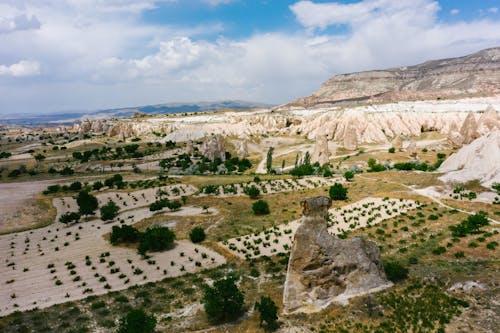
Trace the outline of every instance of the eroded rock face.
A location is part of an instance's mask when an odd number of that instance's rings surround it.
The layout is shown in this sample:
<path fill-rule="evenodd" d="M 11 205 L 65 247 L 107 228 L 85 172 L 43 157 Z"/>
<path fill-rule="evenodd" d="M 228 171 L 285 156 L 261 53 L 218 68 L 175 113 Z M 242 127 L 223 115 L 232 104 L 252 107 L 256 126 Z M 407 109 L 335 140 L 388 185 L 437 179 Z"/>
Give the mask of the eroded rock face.
<path fill-rule="evenodd" d="M 416 158 L 418 154 L 418 150 L 415 142 L 410 142 L 406 149 L 408 156 L 413 157 L 411 158 Z"/>
<path fill-rule="evenodd" d="M 191 155 L 195 154 L 194 153 L 194 145 L 192 140 L 189 140 L 186 144 L 186 154 Z"/>
<path fill-rule="evenodd" d="M 213 161 L 217 158 L 219 158 L 224 161 L 225 159 L 224 139 L 222 135 L 213 135 L 206 141 L 205 141 L 202 147 L 202 154 L 209 159 Z"/>
<path fill-rule="evenodd" d="M 460 130 L 460 133 L 463 139 L 463 144 L 468 144 L 475 140 L 478 136 L 477 127 L 478 127 L 473 113 L 471 111 L 467 116 Z"/>
<path fill-rule="evenodd" d="M 358 149 L 358 138 L 357 131 L 356 127 L 353 122 L 349 122 L 349 123 L 346 128 L 344 135 L 344 148 L 347 150 L 353 151 Z"/>
<path fill-rule="evenodd" d="M 316 137 L 316 141 L 314 146 L 313 153 L 311 159 L 313 163 L 317 162 L 321 165 L 323 165 L 329 163 L 330 154 L 329 152 L 327 135 L 323 134 L 324 135 L 319 135 Z"/>
<path fill-rule="evenodd" d="M 355 237 L 342 240 L 328 233 L 326 217 L 332 201 L 328 198 L 320 196 L 307 199 L 301 203 L 303 210 L 302 223 L 295 235 L 290 257 L 285 285 L 283 302 L 285 314 L 300 312 L 310 313 L 319 311 L 333 302 L 346 303 L 348 298 L 384 289 L 392 285 L 386 278 L 381 261 L 379 248 L 375 243 L 359 237 Z"/>
<path fill-rule="evenodd" d="M 392 142 L 392 147 L 399 151 L 401 151 L 403 145 L 403 141 L 401 137 L 401 135 L 396 135 Z"/>
<path fill-rule="evenodd" d="M 239 158 L 242 159 L 247 158 L 248 156 L 248 145 L 246 140 L 242 140 L 240 143 L 237 153 Z"/>

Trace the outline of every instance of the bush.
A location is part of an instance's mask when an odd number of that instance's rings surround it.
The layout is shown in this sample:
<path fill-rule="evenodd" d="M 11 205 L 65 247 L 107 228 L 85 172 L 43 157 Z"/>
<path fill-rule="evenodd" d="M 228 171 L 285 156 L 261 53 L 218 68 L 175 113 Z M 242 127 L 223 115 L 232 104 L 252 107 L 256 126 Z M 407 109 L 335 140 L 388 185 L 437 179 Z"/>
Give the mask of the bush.
<path fill-rule="evenodd" d="M 175 234 L 167 227 L 161 227 L 157 226 L 152 228 L 148 228 L 145 233 L 141 234 L 140 239 L 139 248 L 138 246 L 139 253 L 144 254 L 148 251 L 161 251 L 169 248 L 172 246 L 175 239 Z"/>
<path fill-rule="evenodd" d="M 101 188 L 105 186 L 104 185 L 101 181 L 97 181 L 93 183 L 92 188 L 93 190 L 97 190 L 97 191 L 101 189 Z"/>
<path fill-rule="evenodd" d="M 395 153 L 395 149 L 396 148 L 392 147 L 388 149 L 388 152 L 391 153 Z"/>
<path fill-rule="evenodd" d="M 235 278 L 228 277 L 223 279 L 215 281 L 212 287 L 206 286 L 202 300 L 206 314 L 209 320 L 217 323 L 230 321 L 239 317 L 243 311 L 244 295 L 238 288 L 235 283 Z"/>
<path fill-rule="evenodd" d="M 76 200 L 79 207 L 79 213 L 82 215 L 91 215 L 95 214 L 95 211 L 98 207 L 98 201 L 96 197 L 92 195 L 85 191 L 80 191 L 78 196 Z"/>
<path fill-rule="evenodd" d="M 390 281 L 395 282 L 401 281 L 407 278 L 409 273 L 408 269 L 399 263 L 397 262 L 385 262 L 383 264 L 387 277 Z"/>
<path fill-rule="evenodd" d="M 80 214 L 76 212 L 69 212 L 60 216 L 59 222 L 66 224 L 73 222 L 78 222 L 80 218 Z"/>
<path fill-rule="evenodd" d="M 332 200 L 347 200 L 347 197 L 348 189 L 342 186 L 343 185 L 339 183 L 335 183 L 334 185 L 330 187 L 329 191 L 329 195 Z"/>
<path fill-rule="evenodd" d="M 260 194 L 260 190 L 255 186 L 253 185 L 249 187 L 245 187 L 244 192 L 252 199 L 257 199 Z"/>
<path fill-rule="evenodd" d="M 438 255 L 442 254 L 446 252 L 446 248 L 442 246 L 438 247 L 433 250 L 432 251 L 433 254 Z"/>
<path fill-rule="evenodd" d="M 344 178 L 348 181 L 351 181 L 354 177 L 355 173 L 354 175 L 354 172 L 350 171 L 346 171 L 344 174 Z"/>
<path fill-rule="evenodd" d="M 130 311 L 127 315 L 121 318 L 119 326 L 118 333 L 151 333 L 155 332 L 156 322 L 156 318 L 152 315 L 148 315 L 141 309 Z"/>
<path fill-rule="evenodd" d="M 138 241 L 140 236 L 140 232 L 135 228 L 131 226 L 125 225 L 121 226 L 114 226 L 112 227 L 112 231 L 110 236 L 110 240 L 111 244 L 115 244 L 123 242 L 126 243 L 133 243 Z"/>
<path fill-rule="evenodd" d="M 104 221 L 111 220 L 115 218 L 118 215 L 119 209 L 118 205 L 113 201 L 109 199 L 108 203 L 107 203 L 100 208 L 101 219 Z"/>
<path fill-rule="evenodd" d="M 263 200 L 259 200 L 255 202 L 254 202 L 252 206 L 252 209 L 255 215 L 265 215 L 270 214 L 270 211 L 269 206 L 267 202 Z"/>
<path fill-rule="evenodd" d="M 200 227 L 196 227 L 192 229 L 189 235 L 190 239 L 193 243 L 199 243 L 205 240 L 206 236 L 204 229 Z"/>
<path fill-rule="evenodd" d="M 82 189 L 82 183 L 78 181 L 77 181 L 75 182 L 74 182 L 70 184 L 68 189 L 72 191 L 78 191 Z"/>
<path fill-rule="evenodd" d="M 376 160 L 372 158 L 371 157 L 368 161 L 368 163 L 369 169 L 366 171 L 371 172 L 378 172 L 385 171 L 386 169 L 386 167 L 381 164 L 376 163 Z"/>
<path fill-rule="evenodd" d="M 480 232 L 480 228 L 489 224 L 486 212 L 481 211 L 476 214 L 469 216 L 466 220 L 462 221 L 459 225 L 450 226 L 449 228 L 452 232 L 452 237 L 464 237 L 470 234 L 475 234 Z"/>
<path fill-rule="evenodd" d="M 255 304 L 255 309 L 259 312 L 260 316 L 260 326 L 263 326 L 264 321 L 268 330 L 274 330 L 279 327 L 277 312 L 278 309 L 275 303 L 270 297 L 266 296 L 261 296 L 260 301 Z"/>

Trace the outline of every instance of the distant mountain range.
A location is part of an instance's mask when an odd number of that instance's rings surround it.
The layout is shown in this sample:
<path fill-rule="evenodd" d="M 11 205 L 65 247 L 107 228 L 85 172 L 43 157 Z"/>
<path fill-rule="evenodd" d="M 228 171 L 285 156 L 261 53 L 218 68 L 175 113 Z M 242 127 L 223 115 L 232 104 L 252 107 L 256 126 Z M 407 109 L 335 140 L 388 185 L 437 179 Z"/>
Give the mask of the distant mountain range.
<path fill-rule="evenodd" d="M 417 65 L 336 75 L 322 84 L 320 88 L 309 96 L 298 99 L 288 104 L 277 107 L 278 109 L 295 108 L 317 108 L 335 106 L 346 106 L 367 103 L 381 103 L 414 100 L 449 98 L 459 97 L 470 94 L 500 94 L 500 47 L 482 50 L 468 56 L 428 61 Z"/>
<path fill-rule="evenodd" d="M 153 114 L 169 114 L 189 112 L 204 112 L 225 109 L 241 109 L 268 108 L 273 105 L 268 104 L 235 100 L 227 101 L 186 103 L 170 103 L 132 107 L 109 109 L 86 112 L 65 112 L 41 114 L 0 115 L 0 124 L 7 125 L 22 125 L 31 126 L 50 124 L 69 124 L 75 121 L 88 118 L 125 118 L 130 117 L 136 113 Z"/>

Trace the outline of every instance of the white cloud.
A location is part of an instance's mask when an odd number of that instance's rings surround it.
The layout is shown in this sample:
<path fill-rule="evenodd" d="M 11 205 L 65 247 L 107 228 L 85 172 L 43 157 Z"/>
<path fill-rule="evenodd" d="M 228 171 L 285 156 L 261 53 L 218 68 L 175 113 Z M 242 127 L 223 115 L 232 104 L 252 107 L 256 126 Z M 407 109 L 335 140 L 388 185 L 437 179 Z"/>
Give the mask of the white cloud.
<path fill-rule="evenodd" d="M 43 66 L 43 75 L 24 85 L 11 84 L 6 76 L 13 76 L 11 66 L 0 66 L 0 113 L 15 110 L 32 111 L 35 106 L 47 111 L 67 109 L 89 109 L 179 101 L 238 99 L 282 103 L 311 93 L 326 79 L 338 73 L 413 64 L 426 60 L 463 55 L 485 48 L 500 45 L 500 21 L 489 19 L 452 23 L 441 22 L 436 16 L 439 9 L 437 2 L 430 0 L 366 0 L 350 4 L 300 1 L 290 7 L 297 20 L 305 29 L 294 33 L 261 33 L 240 39 L 203 40 L 203 31 L 223 32 L 220 24 L 182 29 L 171 26 L 148 24 L 140 20 L 141 8 L 154 8 L 159 2 L 151 0 L 45 0 L 8 0 L 14 3 L 23 2 L 23 6 L 0 4 L 0 12 L 10 18 L 18 15 L 35 16 L 42 23 L 39 29 L 23 31 L 22 39 L 14 33 L 0 34 L 0 63 L 7 64 L 23 59 L 36 59 L 38 67 L 33 67 L 32 73 L 40 73 Z M 349 26 L 348 33 L 329 34 L 322 29 L 339 24 Z"/>
<path fill-rule="evenodd" d="M 17 63 L 13 64 L 9 66 L 4 65 L 0 65 L 0 76 L 12 76 L 17 77 L 32 76 L 40 74 L 40 64 L 35 61 L 22 60 Z"/>
<path fill-rule="evenodd" d="M 496 7 L 492 7 L 488 9 L 488 12 L 495 14 L 498 13 L 498 8 Z"/>
<path fill-rule="evenodd" d="M 450 12 L 451 15 L 456 15 L 460 13 L 460 10 L 456 9 L 452 9 Z"/>
<path fill-rule="evenodd" d="M 0 17 L 0 33 L 5 33 L 24 30 L 40 29 L 41 24 L 37 17 L 35 16 L 28 17 L 25 13 L 21 15 L 19 15 L 12 17 Z"/>

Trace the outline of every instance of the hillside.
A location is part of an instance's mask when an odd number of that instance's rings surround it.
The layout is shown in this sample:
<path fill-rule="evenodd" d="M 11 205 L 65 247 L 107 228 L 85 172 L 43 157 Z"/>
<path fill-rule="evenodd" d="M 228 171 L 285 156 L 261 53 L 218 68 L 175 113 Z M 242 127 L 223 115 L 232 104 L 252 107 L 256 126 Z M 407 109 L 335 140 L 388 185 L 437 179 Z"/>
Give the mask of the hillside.
<path fill-rule="evenodd" d="M 428 61 L 418 65 L 337 75 L 324 82 L 318 90 L 309 96 L 297 100 L 281 107 L 294 107 L 313 108 L 337 105 L 349 105 L 367 102 L 393 102 L 397 101 L 441 98 L 480 93 L 493 94 L 500 92 L 500 47 L 480 51 L 471 55 L 455 58 Z"/>

